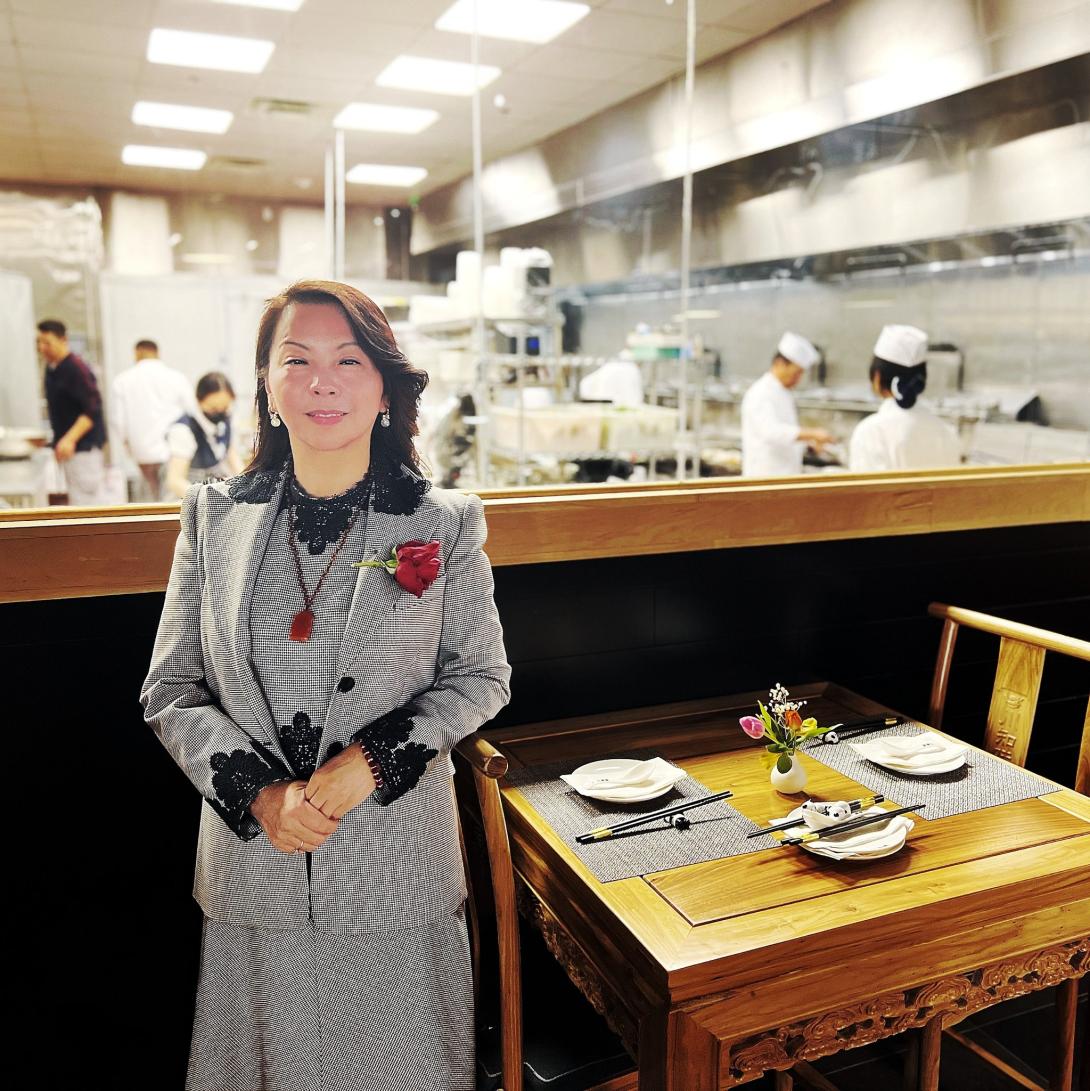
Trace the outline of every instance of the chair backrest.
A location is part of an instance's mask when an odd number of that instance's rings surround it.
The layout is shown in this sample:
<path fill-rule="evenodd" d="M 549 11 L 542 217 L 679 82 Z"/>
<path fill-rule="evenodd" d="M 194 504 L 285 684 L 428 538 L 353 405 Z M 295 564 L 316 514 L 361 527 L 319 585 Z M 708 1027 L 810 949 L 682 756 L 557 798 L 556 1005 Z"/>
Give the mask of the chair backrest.
<path fill-rule="evenodd" d="M 928 609 L 929 614 L 944 621 L 931 692 L 929 719 L 931 726 L 941 728 L 956 637 L 960 625 L 1000 636 L 999 655 L 988 715 L 984 748 L 1020 766 L 1025 765 L 1040 688 L 1046 650 L 1090 661 L 1090 642 L 1007 620 L 975 611 L 933 602 Z M 1090 703 L 1089 699 L 1081 739 L 1076 784 L 1077 791 L 1090 795 Z"/>
<path fill-rule="evenodd" d="M 488 857 L 495 918 L 500 990 L 500 1026 L 502 1091 L 523 1091 L 521 958 L 516 894 L 510 846 L 498 780 L 507 773 L 508 760 L 478 733 L 473 733 L 458 744 L 455 752 L 467 761 L 472 773 Z M 474 887 L 470 879 L 475 965 L 479 965 L 480 951 L 479 922 L 482 916 Z M 467 867 L 467 879 L 474 869 Z"/>

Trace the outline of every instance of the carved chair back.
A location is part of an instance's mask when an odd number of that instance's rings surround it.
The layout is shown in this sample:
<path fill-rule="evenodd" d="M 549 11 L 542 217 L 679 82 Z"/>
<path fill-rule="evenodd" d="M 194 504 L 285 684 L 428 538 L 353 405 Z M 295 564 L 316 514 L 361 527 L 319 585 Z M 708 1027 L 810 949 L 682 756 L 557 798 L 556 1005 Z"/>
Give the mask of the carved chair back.
<path fill-rule="evenodd" d="M 455 752 L 468 764 L 476 794 L 477 808 L 472 808 L 464 797 L 460 801 L 459 812 L 479 814 L 487 853 L 491 890 L 491 912 L 486 912 L 484 899 L 479 897 L 474 877 L 484 874 L 484 868 L 474 866 L 466 851 L 465 818 L 461 825 L 463 855 L 469 891 L 471 944 L 473 951 L 475 995 L 479 988 L 479 969 L 481 962 L 481 921 L 494 919 L 497 949 L 500 992 L 500 1027 L 502 1091 L 523 1091 L 523 1066 L 521 960 L 518 915 L 512 858 L 498 780 L 507 773 L 508 760 L 478 733 L 473 733 L 458 744 Z M 455 780 L 459 791 L 464 781 L 462 769 Z"/>
<path fill-rule="evenodd" d="M 933 602 L 928 609 L 929 615 L 944 620 L 931 692 L 929 722 L 934 728 L 941 728 L 956 638 L 960 625 L 1000 636 L 999 655 L 988 715 L 984 748 L 1020 766 L 1025 766 L 1040 688 L 1046 651 L 1056 652 L 1090 662 L 1090 642 L 958 607 Z M 1089 700 L 1082 732 L 1075 787 L 1077 791 L 1090 795 L 1090 704 Z"/>

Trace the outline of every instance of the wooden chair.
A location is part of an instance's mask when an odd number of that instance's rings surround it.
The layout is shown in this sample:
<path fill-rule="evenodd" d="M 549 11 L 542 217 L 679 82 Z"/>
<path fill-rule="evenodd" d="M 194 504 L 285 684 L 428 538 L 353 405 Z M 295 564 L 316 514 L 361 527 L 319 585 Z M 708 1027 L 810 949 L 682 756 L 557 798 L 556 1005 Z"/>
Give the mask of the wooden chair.
<path fill-rule="evenodd" d="M 1090 642 L 962 608 L 932 602 L 927 612 L 944 621 L 930 697 L 929 724 L 939 730 L 942 724 L 954 650 L 960 626 L 1000 636 L 999 656 L 987 719 L 984 749 L 1024 768 L 1027 757 L 1046 654 L 1049 650 L 1090 662 Z M 1049 1091 L 1071 1091 L 1072 1086 L 1078 982 L 1076 978 L 1057 986 L 1056 1011 L 1056 1053 Z M 1089 700 L 1081 737 L 1075 784 L 1076 791 L 1090 795 L 1090 704 Z M 1010 1074 L 1009 1066 L 992 1051 L 947 1026 L 946 1033 L 987 1062 Z M 937 1084 L 938 1065 L 937 1038 L 934 1030 L 923 1049 Z M 1017 1073 L 1017 1079 L 1024 1087 L 1042 1087 Z"/>
<path fill-rule="evenodd" d="M 498 781 L 507 773 L 508 760 L 482 736 L 474 732 L 458 745 L 455 753 L 465 760 L 471 772 L 488 858 L 498 954 L 502 1091 L 523 1091 L 523 1024 L 521 955 L 515 878 L 506 823 Z M 484 910 L 484 899 L 477 896 L 473 875 L 480 872 L 466 851 L 465 822 L 462 818 L 462 848 L 470 899 L 470 935 L 473 951 L 475 995 L 479 990 L 478 969 L 481 963 L 481 922 L 489 916 Z M 790 1071 L 771 1074 L 776 1091 L 837 1091 L 836 1087 L 809 1064 L 801 1061 Z M 588 1091 L 638 1091 L 638 1074 L 633 1070 L 607 1080 Z M 468 803 L 462 792 L 460 811 Z"/>
<path fill-rule="evenodd" d="M 463 861 L 465 865 L 470 904 L 469 923 L 473 954 L 475 999 L 479 997 L 482 956 L 482 922 L 494 922 L 499 984 L 500 1091 L 523 1091 L 527 1070 L 533 1075 L 544 1059 L 533 1052 L 524 1058 L 522 971 L 522 957 L 515 878 L 503 806 L 498 781 L 508 770 L 508 760 L 476 732 L 460 742 L 455 753 L 469 765 L 477 806 L 473 809 L 465 787 L 464 769 L 458 769 L 456 780 L 461 826 Z M 484 898 L 484 868 L 467 852 L 466 819 L 470 812 L 479 823 L 486 848 L 491 899 Z M 598 1085 L 590 1091 L 638 1091 L 637 1075 L 632 1071 Z M 597 1054 L 594 1068 L 617 1072 L 618 1059 L 607 1052 Z M 531 1047 L 540 1044 L 532 1034 L 527 1040 Z M 622 1055 L 621 1069 L 630 1062 Z M 556 1061 L 556 1050 L 546 1059 Z M 600 1044 L 592 1036 L 591 1046 Z M 564 985 L 574 991 L 565 978 Z"/>

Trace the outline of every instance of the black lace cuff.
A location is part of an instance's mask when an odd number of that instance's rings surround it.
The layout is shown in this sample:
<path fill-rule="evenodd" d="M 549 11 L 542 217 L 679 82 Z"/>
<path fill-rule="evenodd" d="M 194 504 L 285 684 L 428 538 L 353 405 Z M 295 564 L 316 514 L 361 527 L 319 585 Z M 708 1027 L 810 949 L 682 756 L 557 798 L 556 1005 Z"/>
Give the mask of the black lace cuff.
<path fill-rule="evenodd" d="M 419 743 L 407 741 L 414 727 L 413 716 L 419 714 L 411 704 L 393 710 L 351 736 L 351 741 L 363 745 L 381 769 L 383 786 L 375 790 L 373 797 L 381 805 L 388 805 L 415 787 L 423 774 L 427 764 L 438 752 Z"/>
<path fill-rule="evenodd" d="M 263 829 L 248 809 L 262 789 L 273 783 L 291 778 L 291 774 L 273 754 L 259 744 L 251 743 L 253 749 L 249 751 L 238 749 L 229 754 L 220 752 L 213 754 L 210 763 L 213 770 L 212 786 L 217 798 L 210 798 L 206 801 L 241 840 L 246 841 L 254 839 Z"/>

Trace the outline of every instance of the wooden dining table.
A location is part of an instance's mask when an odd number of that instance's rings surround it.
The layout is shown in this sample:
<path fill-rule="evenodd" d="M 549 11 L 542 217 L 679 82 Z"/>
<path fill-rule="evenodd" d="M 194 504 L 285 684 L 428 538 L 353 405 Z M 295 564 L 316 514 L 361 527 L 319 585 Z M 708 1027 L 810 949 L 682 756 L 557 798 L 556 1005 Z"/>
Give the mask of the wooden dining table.
<path fill-rule="evenodd" d="M 903 849 L 884 859 L 833 862 L 787 846 L 601 883 L 515 786 L 500 785 L 522 906 L 570 977 L 638 1058 L 639 1091 L 711 1091 L 919 1028 L 918 1087 L 938 1087 L 938 1041 L 944 1025 L 1010 998 L 1084 975 L 1090 965 L 1090 799 L 1058 785 L 1042 796 L 931 820 L 920 813 Z M 731 806 L 760 825 L 781 817 L 802 799 L 855 799 L 871 790 L 802 752 L 809 779 L 805 795 L 785 797 L 772 790 L 764 750 L 740 731 L 737 717 L 751 713 L 764 693 L 748 693 L 495 730 L 487 738 L 507 756 L 512 770 L 564 760 L 572 765 L 629 751 L 652 751 L 678 764 L 711 792 L 732 790 Z M 894 711 L 830 682 L 789 687 L 821 724 Z"/>

